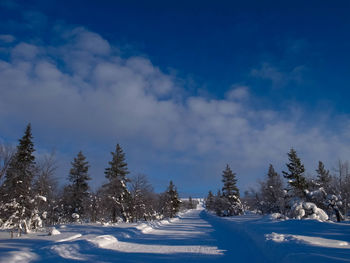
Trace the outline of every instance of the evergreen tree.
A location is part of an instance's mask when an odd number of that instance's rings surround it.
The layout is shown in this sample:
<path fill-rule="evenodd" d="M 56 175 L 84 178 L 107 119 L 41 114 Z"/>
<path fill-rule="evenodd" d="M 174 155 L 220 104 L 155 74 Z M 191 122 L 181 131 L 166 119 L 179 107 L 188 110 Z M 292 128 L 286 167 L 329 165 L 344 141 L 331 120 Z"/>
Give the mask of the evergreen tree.
<path fill-rule="evenodd" d="M 222 189 L 222 196 L 220 202 L 219 200 L 220 205 L 218 209 L 221 209 L 219 214 L 227 216 L 238 215 L 242 213 L 243 211 L 243 207 L 240 200 L 240 196 L 238 187 L 236 185 L 237 181 L 235 172 L 234 174 L 229 166 L 228 164 L 223 172 L 222 177 L 223 186 Z"/>
<path fill-rule="evenodd" d="M 284 196 L 283 189 L 283 184 L 280 175 L 275 171 L 273 166 L 270 164 L 268 172 L 266 181 L 261 183 L 261 192 L 262 206 L 261 208 L 263 213 L 274 213 L 276 212 L 281 213 L 284 206 L 283 203 Z"/>
<path fill-rule="evenodd" d="M 233 173 L 228 164 L 223 172 L 222 179 L 222 183 L 223 181 L 224 185 L 222 189 L 222 194 L 225 198 L 229 199 L 233 199 L 235 197 L 239 197 L 239 190 L 236 185 L 237 182 L 236 175 L 237 174 Z"/>
<path fill-rule="evenodd" d="M 77 156 L 71 164 L 72 168 L 70 169 L 69 180 L 72 183 L 68 187 L 68 191 L 70 194 L 70 198 L 71 214 L 77 213 L 80 217 L 84 215 L 85 211 L 86 202 L 89 196 L 89 191 L 88 193 L 89 188 L 88 181 L 92 179 L 88 175 L 89 166 L 88 162 L 82 152 L 80 151 Z"/>
<path fill-rule="evenodd" d="M 227 200 L 227 198 L 226 200 L 219 189 L 214 197 L 214 210 L 218 216 L 223 216 L 227 215 L 228 207 L 229 209 L 229 204 Z"/>
<path fill-rule="evenodd" d="M 32 200 L 33 196 L 32 187 L 32 182 L 36 171 L 35 160 L 33 153 L 35 151 L 33 141 L 32 133 L 30 124 L 28 124 L 23 137 L 19 141 L 16 152 L 12 158 L 7 168 L 4 182 L 1 191 L 3 195 L 2 199 L 6 208 L 2 217 L 6 220 L 5 224 L 9 226 L 21 228 L 21 225 L 24 224 L 25 230 L 27 232 L 31 226 L 29 221 L 32 215 Z"/>
<path fill-rule="evenodd" d="M 179 210 L 180 204 L 181 202 L 178 197 L 178 193 L 176 188 L 172 181 L 170 181 L 170 183 L 165 193 L 165 206 L 163 210 L 164 212 L 164 216 L 167 217 L 173 218 Z"/>
<path fill-rule="evenodd" d="M 302 164 L 300 159 L 297 155 L 296 151 L 292 148 L 288 154 L 289 161 L 290 162 L 286 164 L 288 171 L 284 171 L 282 172 L 284 176 L 288 181 L 290 188 L 294 193 L 294 195 L 303 198 L 305 197 L 305 191 L 307 188 L 307 184 L 306 179 L 304 176 L 305 169 L 303 164 Z"/>
<path fill-rule="evenodd" d="M 326 170 L 324 165 L 323 162 L 319 161 L 318 165 L 318 169 L 316 169 L 317 174 L 317 178 L 316 181 L 319 185 L 325 189 L 329 188 L 330 184 L 330 183 L 332 179 L 329 173 L 329 170 Z"/>
<path fill-rule="evenodd" d="M 129 221 L 130 217 L 130 207 L 131 197 L 130 193 L 127 188 L 126 183 L 130 180 L 126 177 L 129 173 L 125 159 L 125 155 L 122 149 L 119 144 L 116 145 L 116 151 L 111 153 L 112 155 L 112 161 L 109 162 L 110 167 L 105 169 L 105 173 L 106 177 L 109 181 L 104 187 L 105 191 L 111 202 L 111 213 L 112 221 L 115 222 L 117 221 L 117 217 L 120 216 L 123 218 L 123 221 Z"/>
<path fill-rule="evenodd" d="M 333 188 L 331 185 L 332 178 L 329 174 L 329 171 L 325 169 L 324 165 L 320 160 L 318 163 L 318 168 L 315 170 L 317 174 L 315 181 L 313 178 L 307 180 L 308 187 L 310 192 L 308 192 L 306 196 L 308 200 L 314 203 L 320 208 L 326 211 L 329 210 L 328 198 L 327 197 L 329 193 L 335 193 Z"/>
<path fill-rule="evenodd" d="M 214 205 L 215 199 L 213 194 L 211 190 L 210 192 L 209 190 L 208 195 L 205 202 L 206 209 L 210 211 L 214 210 Z"/>

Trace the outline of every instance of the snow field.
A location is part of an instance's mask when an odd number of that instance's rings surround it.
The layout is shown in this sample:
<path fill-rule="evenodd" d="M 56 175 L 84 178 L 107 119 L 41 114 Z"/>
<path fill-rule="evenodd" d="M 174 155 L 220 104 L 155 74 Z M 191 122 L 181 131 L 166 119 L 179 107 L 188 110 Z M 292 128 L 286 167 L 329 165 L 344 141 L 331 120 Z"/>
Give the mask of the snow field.
<path fill-rule="evenodd" d="M 276 215 L 263 217 L 253 214 L 247 214 L 243 216 L 220 218 L 205 211 L 201 206 L 182 214 L 175 219 L 143 223 L 120 223 L 115 225 L 103 226 L 99 224 L 78 224 L 66 225 L 58 227 L 60 234 L 50 235 L 46 232 L 38 232 L 11 239 L 8 232 L 0 231 L 0 262 L 77 262 L 150 262 L 154 263 L 163 262 L 277 262 L 350 262 L 350 226 L 349 222 L 339 223 L 320 222 L 312 219 L 302 220 L 275 220 L 282 217 Z M 54 232 L 52 227 L 49 232 Z"/>

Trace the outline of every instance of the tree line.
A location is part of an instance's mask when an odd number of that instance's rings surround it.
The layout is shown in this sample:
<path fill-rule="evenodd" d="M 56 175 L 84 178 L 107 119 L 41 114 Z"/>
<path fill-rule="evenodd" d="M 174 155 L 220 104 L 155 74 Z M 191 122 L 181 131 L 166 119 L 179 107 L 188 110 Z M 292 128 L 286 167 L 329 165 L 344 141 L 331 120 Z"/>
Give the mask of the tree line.
<path fill-rule="evenodd" d="M 345 219 L 349 215 L 350 199 L 350 175 L 348 163 L 339 161 L 337 170 L 335 169 L 336 174 L 331 174 L 322 161 L 318 161 L 318 166 L 314 174 L 310 176 L 306 175 L 304 166 L 296 151 L 292 148 L 288 154 L 288 163 L 286 163 L 286 170 L 282 171 L 282 176 L 275 170 L 272 164 L 270 164 L 265 178 L 259 182 L 259 188 L 246 191 L 244 197 L 240 200 L 239 191 L 236 185 L 236 174 L 232 172 L 228 165 L 223 172 L 223 188 L 215 196 L 210 190 L 206 199 L 206 209 L 215 211 L 217 215 L 222 216 L 239 215 L 244 210 L 254 211 L 261 214 L 273 214 L 278 217 L 287 218 L 295 218 L 300 219 L 305 218 L 318 219 L 324 221 L 330 219 L 340 221 Z"/>
<path fill-rule="evenodd" d="M 163 193 L 155 193 L 152 186 L 149 182 L 146 175 L 140 174 L 129 177 L 130 173 L 122 147 L 118 143 L 114 152 L 111 152 L 111 158 L 104 172 L 107 181 L 97 191 L 93 192 L 89 185 L 91 178 L 89 172 L 90 164 L 81 150 L 72 161 L 68 177 L 69 184 L 59 188 L 55 175 L 57 167 L 55 158 L 53 154 L 37 160 L 34 155 L 34 146 L 31 125 L 27 124 L 24 134 L 16 148 L 1 144 L 0 149 L 0 227 L 4 229 L 15 229 L 20 232 L 28 232 L 43 225 L 50 225 L 71 222 L 110 222 L 115 223 L 120 221 L 129 222 L 135 222 L 141 220 L 150 220 L 174 217 L 179 210 L 181 203 L 176 186 L 170 181 L 169 185 Z"/>

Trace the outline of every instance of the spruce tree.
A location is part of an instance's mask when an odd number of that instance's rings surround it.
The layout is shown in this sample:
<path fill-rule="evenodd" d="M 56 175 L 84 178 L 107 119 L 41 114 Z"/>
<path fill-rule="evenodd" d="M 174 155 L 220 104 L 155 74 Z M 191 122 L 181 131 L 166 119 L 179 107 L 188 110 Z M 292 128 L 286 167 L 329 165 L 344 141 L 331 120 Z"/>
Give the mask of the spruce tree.
<path fill-rule="evenodd" d="M 221 197 L 219 202 L 220 206 L 218 212 L 219 210 L 219 215 L 223 215 L 227 216 L 238 215 L 242 213 L 243 211 L 243 207 L 240 200 L 240 196 L 238 187 L 236 185 L 237 181 L 235 172 L 233 173 L 228 164 L 222 174 L 222 181 L 224 185 L 223 184 L 222 191 L 222 197 Z"/>
<path fill-rule="evenodd" d="M 130 218 L 130 209 L 131 197 L 130 193 L 127 188 L 126 183 L 130 180 L 126 177 L 129 173 L 126 161 L 125 160 L 125 154 L 119 144 L 117 144 L 115 152 L 111 152 L 112 156 L 112 159 L 109 163 L 109 167 L 105 169 L 105 173 L 106 177 L 109 181 L 104 187 L 106 193 L 111 203 L 111 217 L 113 222 L 117 222 L 117 217 L 120 216 L 123 218 L 123 221 L 128 221 Z"/>
<path fill-rule="evenodd" d="M 172 181 L 170 181 L 169 185 L 165 193 L 166 200 L 165 198 L 165 200 L 164 215 L 167 217 L 173 218 L 179 210 L 181 201 L 180 201 L 178 197 L 178 193 L 176 188 Z"/>
<path fill-rule="evenodd" d="M 290 188 L 289 190 L 292 190 L 296 196 L 303 198 L 305 197 L 305 191 L 307 188 L 307 184 L 306 179 L 304 176 L 305 169 L 303 164 L 302 164 L 300 159 L 297 155 L 296 151 L 292 148 L 288 154 L 289 163 L 286 164 L 288 171 L 284 171 L 282 172 L 284 176 L 288 181 Z"/>
<path fill-rule="evenodd" d="M 234 174 L 227 163 L 226 169 L 223 172 L 222 179 L 222 183 L 223 181 L 224 185 L 222 188 L 222 195 L 226 198 L 231 199 L 235 197 L 239 197 L 239 190 L 236 185 L 237 181 L 235 172 Z"/>
<path fill-rule="evenodd" d="M 329 204 L 328 199 L 329 194 L 333 194 L 335 190 L 335 187 L 332 187 L 331 182 L 332 182 L 332 178 L 329 173 L 329 170 L 326 170 L 324 165 L 320 160 L 318 163 L 318 168 L 315 170 L 317 174 L 316 179 L 316 180 L 311 179 L 307 181 L 309 188 L 310 191 L 311 189 L 311 193 L 307 194 L 307 198 L 309 202 L 310 201 L 314 203 L 320 208 L 326 211 L 329 210 L 329 209 L 332 205 Z"/>
<path fill-rule="evenodd" d="M 273 165 L 271 164 L 270 164 L 267 175 L 267 177 L 266 181 L 261 183 L 261 196 L 263 203 L 262 209 L 264 213 L 272 213 L 276 212 L 280 213 L 282 212 L 283 202 L 283 195 L 284 197 L 283 188 L 283 184 L 280 176 L 274 169 Z"/>
<path fill-rule="evenodd" d="M 33 141 L 32 133 L 30 124 L 28 124 L 23 137 L 19 141 L 15 155 L 12 158 L 7 169 L 4 182 L 1 191 L 3 194 L 3 199 L 6 209 L 4 217 L 8 221 L 4 223 L 9 226 L 21 228 L 21 224 L 25 224 L 25 231 L 28 231 L 30 227 L 28 223 L 30 224 L 29 220 L 32 214 L 32 205 L 33 201 L 32 182 L 36 171 L 35 160 L 33 153 L 35 151 Z"/>
<path fill-rule="evenodd" d="M 214 208 L 215 199 L 213 194 L 211 190 L 210 192 L 209 190 L 208 195 L 205 202 L 206 209 L 210 211 L 215 209 Z"/>
<path fill-rule="evenodd" d="M 325 188 L 325 189 L 329 188 L 329 185 L 331 181 L 331 177 L 329 173 L 329 170 L 326 170 L 324 165 L 323 162 L 319 161 L 318 165 L 318 169 L 316 169 L 317 175 L 317 182 L 320 186 Z"/>
<path fill-rule="evenodd" d="M 71 213 L 77 213 L 80 217 L 84 215 L 85 211 L 84 207 L 86 206 L 86 202 L 89 196 L 89 191 L 88 193 L 89 188 L 88 181 L 92 179 L 88 175 L 89 166 L 88 162 L 82 152 L 80 151 L 77 156 L 71 164 L 72 168 L 70 170 L 69 177 L 69 181 L 72 183 L 68 187 L 70 194 L 71 200 L 70 198 Z"/>

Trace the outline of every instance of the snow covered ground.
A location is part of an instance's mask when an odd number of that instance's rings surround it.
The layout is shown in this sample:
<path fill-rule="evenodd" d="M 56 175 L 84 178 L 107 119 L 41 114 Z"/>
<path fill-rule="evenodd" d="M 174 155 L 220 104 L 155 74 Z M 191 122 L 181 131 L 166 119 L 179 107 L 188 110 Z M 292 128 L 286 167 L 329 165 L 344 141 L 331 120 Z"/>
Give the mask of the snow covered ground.
<path fill-rule="evenodd" d="M 151 223 L 131 224 L 122 223 L 115 226 L 103 226 L 95 224 L 83 225 L 67 225 L 58 227 L 50 236 L 47 232 L 38 232 L 11 239 L 8 232 L 0 232 L 0 262 L 74 262 L 78 261 L 95 262 L 248 262 L 350 262 L 350 223 L 323 223 L 313 220 L 295 220 L 279 221 L 251 214 L 243 216 L 227 218 L 219 218 L 208 213 L 200 207 L 195 210 L 191 210 L 174 219 Z"/>

